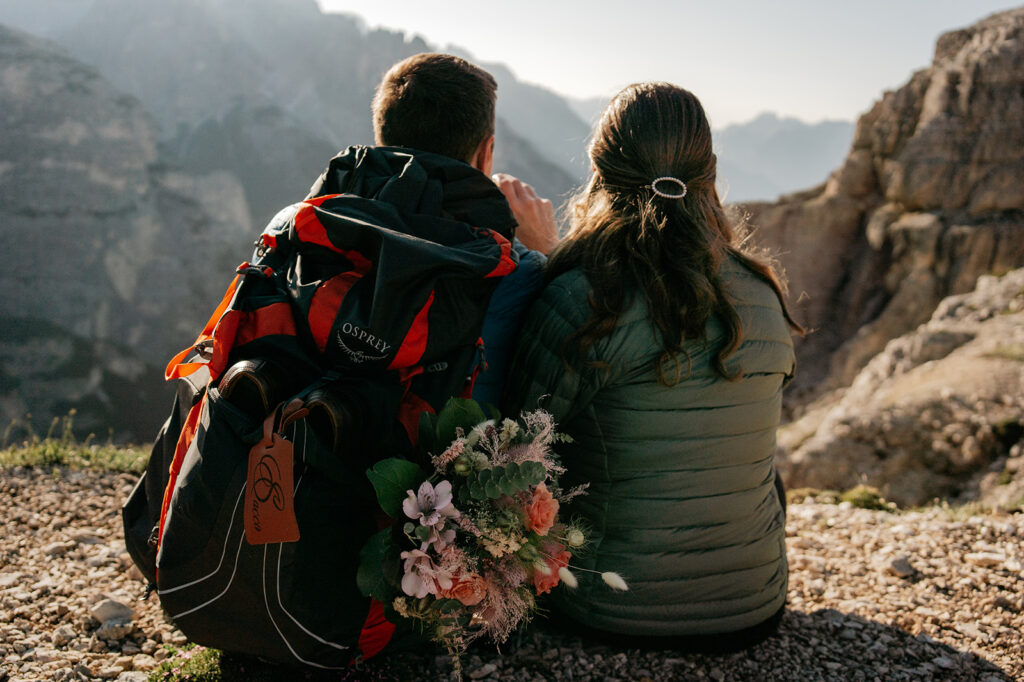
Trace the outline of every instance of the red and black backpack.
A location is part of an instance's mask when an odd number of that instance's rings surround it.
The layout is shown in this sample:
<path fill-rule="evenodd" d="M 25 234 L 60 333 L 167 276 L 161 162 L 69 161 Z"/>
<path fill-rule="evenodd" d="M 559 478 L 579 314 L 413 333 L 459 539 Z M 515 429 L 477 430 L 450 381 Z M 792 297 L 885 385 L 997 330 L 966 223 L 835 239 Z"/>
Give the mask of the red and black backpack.
<path fill-rule="evenodd" d="M 515 222 L 501 192 L 478 170 L 447 157 L 399 148 L 352 147 L 335 157 L 307 199 L 280 212 L 262 234 L 252 263 L 242 263 L 224 298 L 193 345 L 171 360 L 166 375 L 179 386 L 172 412 L 157 438 L 147 469 L 123 509 L 127 548 L 175 624 L 194 642 L 221 649 L 322 668 L 343 667 L 379 652 L 394 631 L 378 607 L 360 594 L 355 581 L 359 549 L 377 529 L 376 502 L 364 471 L 381 457 L 413 453 L 420 413 L 439 410 L 453 395 L 466 394 L 482 361 L 479 333 L 494 288 L 516 265 L 510 246 Z M 284 389 L 268 415 L 247 413 L 221 393 L 228 369 L 243 363 L 271 362 Z M 248 507 L 258 498 L 269 504 L 287 496 L 297 525 L 296 540 L 253 544 Z M 303 416 L 302 402 L 322 393 L 339 397 L 351 413 L 344 446 L 328 442 Z M 259 446 L 287 440 L 290 469 L 273 471 L 292 491 L 286 496 L 273 476 L 255 477 L 251 462 Z"/>

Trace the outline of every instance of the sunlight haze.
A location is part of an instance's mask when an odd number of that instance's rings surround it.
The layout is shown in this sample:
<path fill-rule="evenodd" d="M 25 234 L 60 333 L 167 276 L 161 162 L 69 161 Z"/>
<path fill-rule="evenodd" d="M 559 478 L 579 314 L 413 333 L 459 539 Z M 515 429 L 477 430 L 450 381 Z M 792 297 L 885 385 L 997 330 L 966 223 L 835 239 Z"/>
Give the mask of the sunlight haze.
<path fill-rule="evenodd" d="M 406 1 L 369 3 L 352 0 L 318 0 L 323 10 L 358 14 L 369 28 L 383 27 L 421 36 L 439 49 L 452 44 L 472 53 L 479 62 L 503 62 L 521 79 L 576 98 L 607 97 L 629 83 L 641 80 L 666 80 L 693 90 L 703 101 L 716 127 L 748 120 L 766 110 L 812 122 L 827 119 L 855 120 L 884 90 L 898 87 L 916 70 L 930 65 L 936 38 L 945 31 L 964 27 L 987 15 L 1016 5 L 1004 0 L 866 1 L 857 3 L 785 2 L 673 2 L 638 0 L 627 4 L 587 1 L 492 3 L 451 0 L 442 4 Z"/>

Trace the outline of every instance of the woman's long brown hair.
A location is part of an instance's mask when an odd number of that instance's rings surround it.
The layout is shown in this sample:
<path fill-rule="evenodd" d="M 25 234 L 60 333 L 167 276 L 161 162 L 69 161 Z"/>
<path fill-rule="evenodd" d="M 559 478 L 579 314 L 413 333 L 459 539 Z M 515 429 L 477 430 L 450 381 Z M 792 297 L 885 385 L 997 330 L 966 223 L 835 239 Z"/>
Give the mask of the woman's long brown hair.
<path fill-rule="evenodd" d="M 683 346 L 687 339 L 703 339 L 709 318 L 719 316 L 726 330 L 724 342 L 714 355 L 713 364 L 719 375 L 732 379 L 739 376 L 728 372 L 724 362 L 738 349 L 743 337 L 742 322 L 725 292 L 719 273 L 723 261 L 730 255 L 775 289 L 786 319 L 795 332 L 803 331 L 790 315 L 784 301 L 784 289 L 768 258 L 746 247 L 725 214 L 715 186 L 716 166 L 709 123 L 698 99 L 689 91 L 667 83 L 645 83 L 628 86 L 611 101 L 599 121 L 589 151 L 595 172 L 575 202 L 570 233 L 551 255 L 547 270 L 549 279 L 579 266 L 593 289 L 588 300 L 593 315 L 568 340 L 562 356 L 569 365 L 583 360 L 594 343 L 611 334 L 635 294 L 645 297 L 649 316 L 661 338 L 662 352 L 655 364 L 661 384 L 672 385 L 685 377 L 679 355 L 689 358 Z M 686 195 L 679 200 L 657 196 L 650 187 L 653 180 L 666 175 L 686 182 Z M 659 183 L 661 191 L 676 194 L 680 188 L 672 182 Z"/>

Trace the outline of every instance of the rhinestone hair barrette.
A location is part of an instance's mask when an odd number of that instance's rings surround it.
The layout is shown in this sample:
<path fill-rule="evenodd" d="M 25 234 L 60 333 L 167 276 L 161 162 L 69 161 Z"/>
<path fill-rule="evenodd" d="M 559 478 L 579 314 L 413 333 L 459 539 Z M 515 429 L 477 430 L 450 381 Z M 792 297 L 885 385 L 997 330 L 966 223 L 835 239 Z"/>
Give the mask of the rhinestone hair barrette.
<path fill-rule="evenodd" d="M 648 187 L 657 195 L 664 198 L 673 199 L 680 199 L 686 196 L 687 192 L 687 185 L 682 181 L 674 177 L 668 176 L 663 176 L 655 179 Z M 664 191 L 658 188 L 659 183 L 667 183 L 674 183 L 679 186 L 679 191 L 674 193 Z"/>

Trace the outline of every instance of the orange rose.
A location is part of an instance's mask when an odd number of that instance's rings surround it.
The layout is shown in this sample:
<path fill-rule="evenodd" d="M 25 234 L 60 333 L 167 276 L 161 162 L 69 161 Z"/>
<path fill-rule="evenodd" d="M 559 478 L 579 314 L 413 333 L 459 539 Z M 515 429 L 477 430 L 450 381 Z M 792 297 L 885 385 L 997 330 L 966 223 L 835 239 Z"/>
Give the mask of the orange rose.
<path fill-rule="evenodd" d="M 445 590 L 440 593 L 444 598 L 455 599 L 467 606 L 474 606 L 480 603 L 486 595 L 486 582 L 481 576 L 475 573 L 462 573 L 453 579 L 453 585 L 449 590 Z"/>
<path fill-rule="evenodd" d="M 568 551 L 563 551 L 550 558 L 546 558 L 545 561 L 549 570 L 549 574 L 545 575 L 539 571 L 534 571 L 533 576 L 533 580 L 537 596 L 548 592 L 554 587 L 559 584 L 560 580 L 558 573 L 559 568 L 568 566 L 571 555 Z"/>
<path fill-rule="evenodd" d="M 545 484 L 542 482 L 536 487 L 531 500 L 526 509 L 527 517 L 525 524 L 526 530 L 532 530 L 542 536 L 546 535 L 554 523 L 559 507 L 559 503 L 546 488 Z"/>

